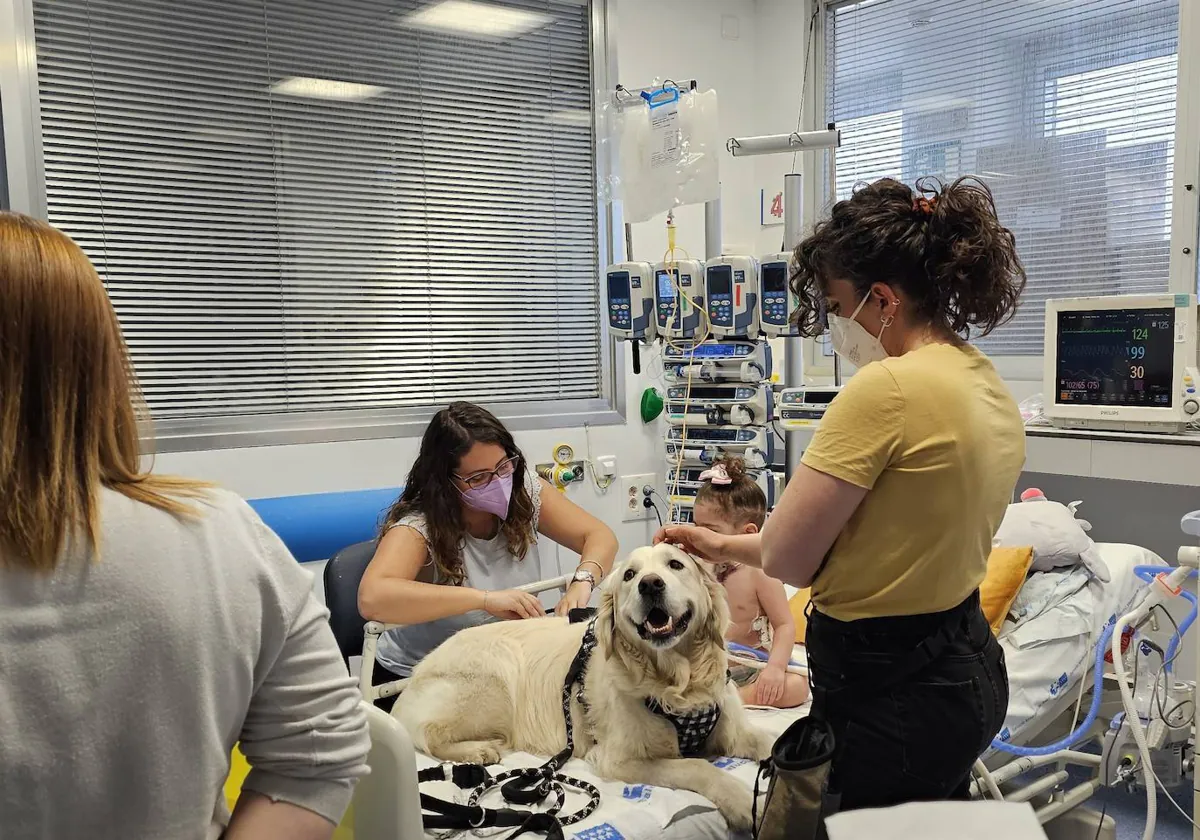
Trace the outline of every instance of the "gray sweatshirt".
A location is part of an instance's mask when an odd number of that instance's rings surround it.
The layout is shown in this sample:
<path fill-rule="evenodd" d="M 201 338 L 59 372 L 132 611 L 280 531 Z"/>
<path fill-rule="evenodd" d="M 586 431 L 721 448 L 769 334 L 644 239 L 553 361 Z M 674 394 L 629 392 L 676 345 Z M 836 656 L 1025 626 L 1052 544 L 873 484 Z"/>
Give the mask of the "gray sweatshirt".
<path fill-rule="evenodd" d="M 104 489 L 100 492 L 100 555 L 68 552 L 50 577 L 0 565 L 0 836 L 25 840 L 187 840 L 218 837 L 228 819 L 223 793 L 232 747 L 237 741 L 253 769 L 243 788 L 307 808 L 337 822 L 348 805 L 355 780 L 365 773 L 369 742 L 359 694 L 340 657 L 323 609 L 312 595 L 312 578 L 242 499 L 214 490 L 195 520 L 181 519 Z"/>

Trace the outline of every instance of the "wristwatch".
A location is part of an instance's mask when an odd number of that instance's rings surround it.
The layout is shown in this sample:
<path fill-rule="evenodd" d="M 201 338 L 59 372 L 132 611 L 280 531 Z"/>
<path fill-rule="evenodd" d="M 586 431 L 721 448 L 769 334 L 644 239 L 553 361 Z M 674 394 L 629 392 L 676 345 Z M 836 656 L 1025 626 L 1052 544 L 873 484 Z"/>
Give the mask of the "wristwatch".
<path fill-rule="evenodd" d="M 584 569 L 577 569 L 573 576 L 572 580 L 575 582 L 583 581 L 588 582 L 592 589 L 595 589 L 597 585 L 596 579 L 593 573 Z"/>

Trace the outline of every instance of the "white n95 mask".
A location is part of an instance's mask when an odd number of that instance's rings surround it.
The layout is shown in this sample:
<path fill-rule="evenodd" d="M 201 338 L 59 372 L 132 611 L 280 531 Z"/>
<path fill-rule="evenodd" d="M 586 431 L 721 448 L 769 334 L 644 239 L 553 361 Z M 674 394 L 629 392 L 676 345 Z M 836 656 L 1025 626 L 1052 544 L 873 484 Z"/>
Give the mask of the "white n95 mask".
<path fill-rule="evenodd" d="M 880 340 L 883 331 L 890 323 L 890 318 L 883 321 L 879 337 L 872 335 L 855 319 L 870 298 L 869 291 L 849 318 L 831 313 L 827 315 L 832 349 L 835 353 L 858 368 L 862 367 L 871 362 L 886 359 L 889 355 Z"/>

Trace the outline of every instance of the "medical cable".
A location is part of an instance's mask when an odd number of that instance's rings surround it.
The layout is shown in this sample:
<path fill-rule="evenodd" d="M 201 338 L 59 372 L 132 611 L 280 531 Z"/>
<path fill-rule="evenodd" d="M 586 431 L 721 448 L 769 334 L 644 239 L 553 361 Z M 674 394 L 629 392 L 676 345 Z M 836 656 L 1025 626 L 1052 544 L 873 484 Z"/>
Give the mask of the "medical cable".
<path fill-rule="evenodd" d="M 1151 768 L 1151 773 L 1157 786 L 1176 809 L 1191 826 L 1196 830 L 1200 831 L 1200 826 L 1180 805 L 1169 792 L 1166 787 Z"/>
<path fill-rule="evenodd" d="M 1108 644 L 1113 634 L 1113 624 L 1105 629 L 1096 648 L 1093 678 L 1093 698 L 1087 714 L 1081 724 L 1073 731 L 1058 741 L 1042 747 L 1026 747 L 1009 744 L 997 738 L 992 740 L 991 745 L 994 749 L 1020 756 L 1038 756 L 1047 755 L 1069 748 L 1082 740 L 1097 718 L 1101 703 L 1105 655 Z"/>
<path fill-rule="evenodd" d="M 694 371 L 695 348 L 708 339 L 710 332 L 710 323 L 707 311 L 704 307 L 697 306 L 695 300 L 683 290 L 679 275 L 677 251 L 681 251 L 685 259 L 690 259 L 688 252 L 677 246 L 676 231 L 673 214 L 669 211 L 666 225 L 668 246 L 663 256 L 663 263 L 676 293 L 673 297 L 673 306 L 669 323 L 675 323 L 678 317 L 681 299 L 700 312 L 700 332 L 692 339 L 691 343 L 685 346 L 677 344 L 669 336 L 663 336 L 664 343 L 676 350 L 687 351 L 687 376 L 685 384 L 684 405 L 690 404 L 690 400 Z M 685 408 L 677 449 L 674 482 L 669 494 L 673 498 L 677 496 L 687 440 L 688 414 Z"/>
<path fill-rule="evenodd" d="M 981 758 L 976 760 L 974 768 L 980 779 L 996 801 L 1004 801 L 1003 795 L 992 775 L 983 762 Z"/>
<path fill-rule="evenodd" d="M 590 438 L 590 424 L 584 423 L 585 443 L 587 454 L 585 461 L 585 466 L 591 470 L 593 484 L 600 493 L 604 493 L 611 487 L 617 476 L 607 476 L 602 484 L 596 469 L 592 456 L 592 446 Z"/>
<path fill-rule="evenodd" d="M 1131 688 L 1125 672 L 1125 665 L 1120 646 L 1120 635 L 1126 626 L 1135 628 L 1149 616 L 1154 608 L 1182 592 L 1182 586 L 1193 570 L 1187 567 L 1175 567 L 1170 573 L 1157 576 L 1142 604 L 1119 618 L 1114 625 L 1110 634 L 1113 666 L 1126 715 L 1125 719 L 1139 752 L 1143 781 L 1147 791 L 1147 810 L 1143 840 L 1153 839 L 1157 812 L 1157 778 L 1153 772 L 1151 751 L 1148 742 L 1146 728 L 1142 725 Z"/>

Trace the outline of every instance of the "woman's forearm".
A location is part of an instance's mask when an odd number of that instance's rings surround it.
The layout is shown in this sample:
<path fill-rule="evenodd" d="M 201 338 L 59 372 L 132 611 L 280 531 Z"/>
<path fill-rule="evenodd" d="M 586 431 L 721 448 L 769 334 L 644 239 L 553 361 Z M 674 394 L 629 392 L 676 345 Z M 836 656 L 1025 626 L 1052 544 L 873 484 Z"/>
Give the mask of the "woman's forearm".
<path fill-rule="evenodd" d="M 361 587 L 359 594 L 359 610 L 364 619 L 404 625 L 419 624 L 484 608 L 486 592 L 468 587 L 440 585 L 389 577 L 379 579 Z"/>
<path fill-rule="evenodd" d="M 604 531 L 588 535 L 585 539 L 580 556 L 579 566 L 585 568 L 595 567 L 597 580 L 604 577 L 610 572 L 618 550 L 618 543 L 611 530 L 605 529 Z"/>
<path fill-rule="evenodd" d="M 283 801 L 273 801 L 267 797 L 252 791 L 243 791 L 239 797 L 230 822 L 222 836 L 222 840 L 330 840 L 336 827 L 320 815 L 299 806 Z"/>
<path fill-rule="evenodd" d="M 762 546 L 760 533 L 742 534 L 724 537 L 718 562 L 732 562 L 759 568 L 762 566 Z"/>

